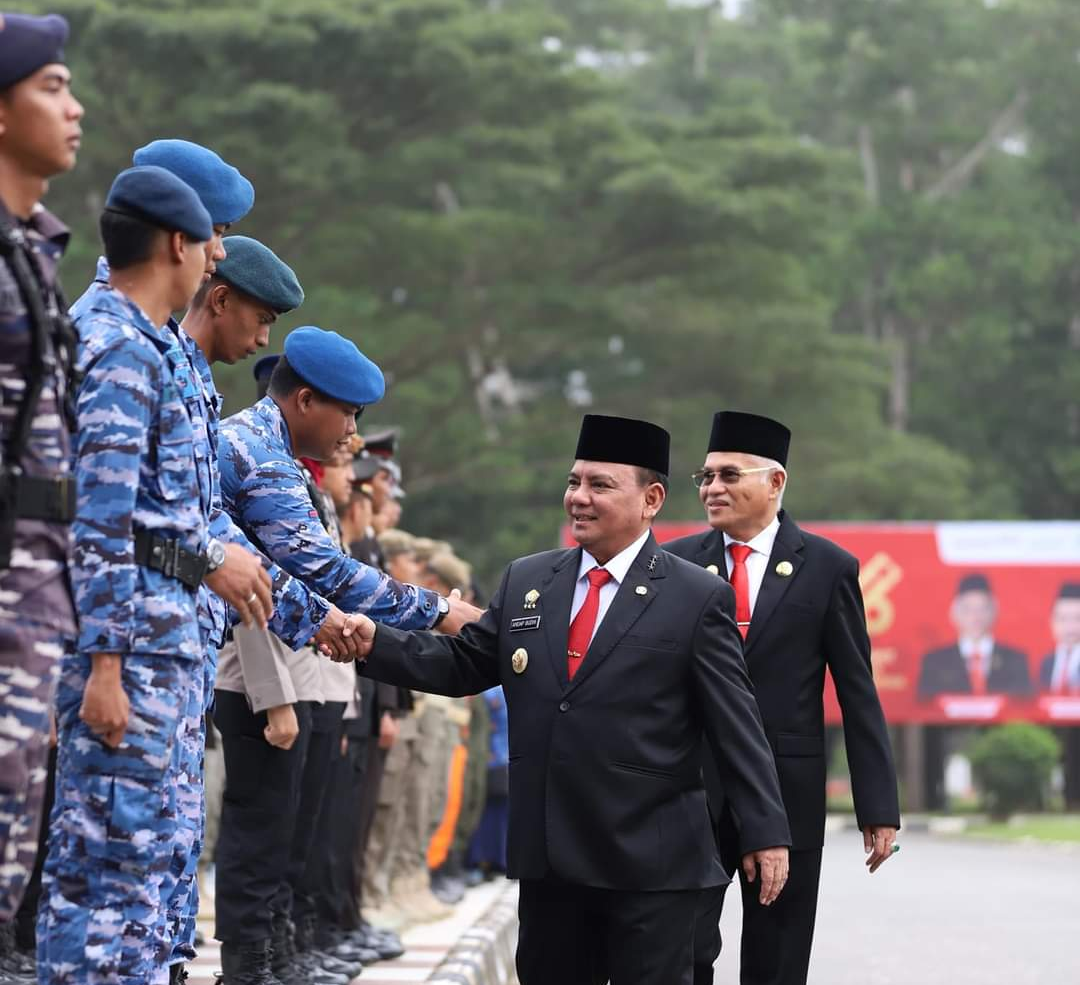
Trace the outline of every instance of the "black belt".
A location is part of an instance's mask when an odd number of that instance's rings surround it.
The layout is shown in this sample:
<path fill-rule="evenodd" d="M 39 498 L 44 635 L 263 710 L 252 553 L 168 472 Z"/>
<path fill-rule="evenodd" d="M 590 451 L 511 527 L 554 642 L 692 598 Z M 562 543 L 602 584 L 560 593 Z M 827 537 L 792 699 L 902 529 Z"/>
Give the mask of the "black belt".
<path fill-rule="evenodd" d="M 164 537 L 146 530 L 137 530 L 135 536 L 135 561 L 144 566 L 161 572 L 167 576 L 178 580 L 191 589 L 197 589 L 202 582 L 208 567 L 208 561 L 205 554 L 193 552 L 182 546 L 182 541 L 178 538 Z"/>
<path fill-rule="evenodd" d="M 74 476 L 68 475 L 53 477 L 38 477 L 8 472 L 2 478 L 4 501 L 13 503 L 15 517 L 24 519 L 70 524 L 75 516 L 76 492 Z"/>

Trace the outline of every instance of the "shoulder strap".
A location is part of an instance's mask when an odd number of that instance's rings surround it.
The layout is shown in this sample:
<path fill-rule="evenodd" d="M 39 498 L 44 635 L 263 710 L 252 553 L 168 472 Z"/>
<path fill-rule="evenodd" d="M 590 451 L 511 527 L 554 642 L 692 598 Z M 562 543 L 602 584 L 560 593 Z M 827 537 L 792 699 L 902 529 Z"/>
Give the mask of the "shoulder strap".
<path fill-rule="evenodd" d="M 29 438 L 34 412 L 44 384 L 45 355 L 49 320 L 45 309 L 39 284 L 26 251 L 23 233 L 10 226 L 0 224 L 0 253 L 11 271 L 28 313 L 31 329 L 31 355 L 27 384 L 16 414 L 7 446 L 0 452 L 6 470 L 17 468 Z"/>

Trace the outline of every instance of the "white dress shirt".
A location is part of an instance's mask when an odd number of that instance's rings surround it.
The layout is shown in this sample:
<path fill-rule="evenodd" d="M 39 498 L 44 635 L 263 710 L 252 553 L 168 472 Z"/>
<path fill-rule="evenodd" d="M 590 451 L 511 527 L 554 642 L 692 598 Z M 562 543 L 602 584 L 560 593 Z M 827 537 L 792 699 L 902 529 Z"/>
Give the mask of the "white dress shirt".
<path fill-rule="evenodd" d="M 1050 681 L 1050 690 L 1054 692 L 1073 687 L 1080 687 L 1080 643 L 1071 647 L 1060 645 L 1056 648 Z"/>
<path fill-rule="evenodd" d="M 598 613 L 590 643 L 595 636 L 609 607 L 629 569 L 640 552 L 651 531 L 647 530 L 629 546 L 609 560 L 607 564 L 601 566 L 590 553 L 583 548 L 571 609 L 570 624 L 585 602 L 589 586 L 587 574 L 596 567 L 603 567 L 612 577 L 600 588 Z"/>
<path fill-rule="evenodd" d="M 752 549 L 745 562 L 747 570 L 750 612 L 752 616 L 780 525 L 779 517 L 775 517 L 770 524 L 748 542 L 737 541 L 724 533 L 725 556 L 729 581 L 734 564 L 730 549 L 731 544 L 744 544 Z"/>
<path fill-rule="evenodd" d="M 991 660 L 994 649 L 994 638 L 989 634 L 977 639 L 958 639 L 958 647 L 964 659 L 969 675 L 971 674 L 973 661 L 978 660 L 981 667 L 984 680 L 989 677 Z"/>

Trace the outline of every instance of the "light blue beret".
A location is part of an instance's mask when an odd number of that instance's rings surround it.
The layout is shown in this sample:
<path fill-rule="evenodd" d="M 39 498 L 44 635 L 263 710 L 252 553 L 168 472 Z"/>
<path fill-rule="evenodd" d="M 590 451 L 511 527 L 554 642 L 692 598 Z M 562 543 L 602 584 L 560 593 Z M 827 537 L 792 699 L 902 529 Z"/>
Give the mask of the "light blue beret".
<path fill-rule="evenodd" d="M 296 329 L 287 336 L 284 349 L 285 359 L 298 375 L 313 388 L 335 399 L 360 407 L 375 403 L 385 395 L 385 380 L 379 367 L 360 352 L 356 345 L 337 333 L 310 326 L 305 326 Z"/>
<path fill-rule="evenodd" d="M 292 269 L 283 262 L 267 247 L 258 241 L 247 236 L 231 236 L 222 240 L 227 256 L 216 264 L 216 273 L 234 287 L 269 306 L 280 314 L 297 308 L 304 301 L 304 292 Z"/>
<path fill-rule="evenodd" d="M 116 177 L 106 198 L 106 209 L 132 214 L 164 229 L 180 231 L 201 242 L 209 241 L 213 235 L 211 217 L 194 190 L 172 172 L 160 167 L 142 166 L 126 169 Z"/>
<path fill-rule="evenodd" d="M 229 224 L 237 222 L 250 211 L 254 203 L 254 187 L 235 167 L 228 164 L 215 152 L 198 144 L 179 139 L 159 139 L 135 151 L 132 164 L 160 166 L 176 174 L 195 190 L 216 224 Z"/>

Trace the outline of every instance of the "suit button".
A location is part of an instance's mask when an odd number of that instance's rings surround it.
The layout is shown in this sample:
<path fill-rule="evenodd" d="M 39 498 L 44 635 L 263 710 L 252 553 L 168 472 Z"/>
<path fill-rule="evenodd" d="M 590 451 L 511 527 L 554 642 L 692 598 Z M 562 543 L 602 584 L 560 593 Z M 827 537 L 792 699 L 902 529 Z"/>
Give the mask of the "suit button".
<path fill-rule="evenodd" d="M 562 701 L 558 706 L 560 712 L 566 712 L 570 709 L 570 705 L 568 701 Z"/>

